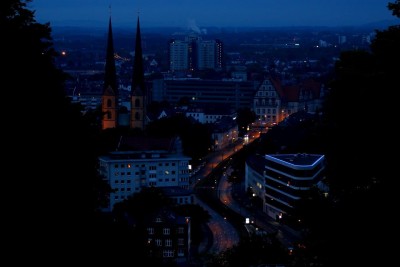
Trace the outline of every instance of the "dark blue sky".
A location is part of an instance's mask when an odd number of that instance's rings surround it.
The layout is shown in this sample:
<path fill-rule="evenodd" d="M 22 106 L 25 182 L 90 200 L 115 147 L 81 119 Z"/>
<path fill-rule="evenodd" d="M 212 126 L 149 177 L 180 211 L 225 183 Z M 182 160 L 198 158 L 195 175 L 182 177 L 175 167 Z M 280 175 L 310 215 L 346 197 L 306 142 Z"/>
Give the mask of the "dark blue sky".
<path fill-rule="evenodd" d="M 222 27 L 234 27 L 261 26 L 265 27 L 276 26 L 356 26 L 388 20 L 396 19 L 387 8 L 387 3 L 395 1 L 387 0 L 134 0 L 33 0 L 29 7 L 36 12 L 36 19 L 42 23 L 49 22 L 54 26 L 64 25 L 85 26 L 96 26 L 101 27 L 107 24 L 111 9 L 111 13 L 114 26 L 124 26 L 135 25 L 136 19 L 139 12 L 142 27 L 164 26 L 169 27 L 207 27 L 211 26 Z"/>

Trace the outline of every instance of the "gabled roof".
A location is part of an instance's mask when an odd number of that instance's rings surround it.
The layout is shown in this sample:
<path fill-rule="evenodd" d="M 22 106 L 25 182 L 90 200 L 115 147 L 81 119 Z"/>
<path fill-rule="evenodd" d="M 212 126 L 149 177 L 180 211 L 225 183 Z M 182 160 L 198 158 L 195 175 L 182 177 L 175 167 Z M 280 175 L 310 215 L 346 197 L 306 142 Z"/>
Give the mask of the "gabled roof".
<path fill-rule="evenodd" d="M 299 102 L 301 94 L 311 94 L 313 99 L 319 98 L 321 94 L 321 88 L 322 84 L 314 79 L 309 79 L 302 81 L 298 84 L 284 85 L 281 82 L 279 78 L 274 77 L 270 76 L 269 78 L 275 89 L 282 101 L 287 102 Z"/>
<path fill-rule="evenodd" d="M 282 88 L 282 84 L 280 80 L 280 79 L 271 76 L 270 78 L 271 82 L 273 85 L 276 91 L 281 99 L 284 97 L 284 93 Z"/>
<path fill-rule="evenodd" d="M 122 136 L 120 142 L 119 149 L 117 150 L 132 151 L 141 151 L 160 150 L 169 151 L 171 150 L 173 145 L 174 145 L 174 138 L 161 138 L 142 136 Z"/>
<path fill-rule="evenodd" d="M 286 102 L 297 102 L 299 99 L 300 90 L 300 86 L 298 85 L 287 85 L 282 88 L 283 93 L 284 97 L 283 100 Z"/>

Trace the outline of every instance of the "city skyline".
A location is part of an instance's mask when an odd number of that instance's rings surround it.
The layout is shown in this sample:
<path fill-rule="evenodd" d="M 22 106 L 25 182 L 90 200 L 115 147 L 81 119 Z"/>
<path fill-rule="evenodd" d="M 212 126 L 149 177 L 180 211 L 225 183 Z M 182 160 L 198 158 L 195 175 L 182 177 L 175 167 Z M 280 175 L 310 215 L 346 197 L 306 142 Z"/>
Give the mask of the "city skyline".
<path fill-rule="evenodd" d="M 162 0 L 144 1 L 110 0 L 54 0 L 50 1 L 44 0 L 34 0 L 27 6 L 34 11 L 37 21 L 41 23 L 49 22 L 53 26 L 67 26 L 104 27 L 107 23 L 110 14 L 116 27 L 134 26 L 136 19 L 139 14 L 142 24 L 148 27 L 174 27 L 191 28 L 199 30 L 203 27 L 261 27 L 326 26 L 330 27 L 343 26 L 359 26 L 387 21 L 396 20 L 387 6 L 390 0 L 365 0 L 361 2 L 357 0 L 309 0 L 305 1 L 297 0 L 254 0 L 250 2 L 230 0 L 220 0 L 216 1 L 206 0 L 202 1 L 186 0 L 171 0 L 167 2 Z"/>

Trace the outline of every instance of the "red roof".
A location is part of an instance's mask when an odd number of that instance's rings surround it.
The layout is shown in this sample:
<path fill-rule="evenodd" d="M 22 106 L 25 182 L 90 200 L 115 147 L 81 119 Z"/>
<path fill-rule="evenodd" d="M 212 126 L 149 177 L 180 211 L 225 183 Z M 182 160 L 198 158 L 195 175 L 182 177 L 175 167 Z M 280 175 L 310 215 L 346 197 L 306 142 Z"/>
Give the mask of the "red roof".
<path fill-rule="evenodd" d="M 312 99 L 316 99 L 320 97 L 321 89 L 321 83 L 312 79 L 308 79 L 303 81 L 298 84 L 288 85 L 282 85 L 279 79 L 271 78 L 271 81 L 276 89 L 277 92 L 283 101 L 290 102 L 298 102 L 301 94 L 307 94 L 307 95 L 311 93 Z"/>

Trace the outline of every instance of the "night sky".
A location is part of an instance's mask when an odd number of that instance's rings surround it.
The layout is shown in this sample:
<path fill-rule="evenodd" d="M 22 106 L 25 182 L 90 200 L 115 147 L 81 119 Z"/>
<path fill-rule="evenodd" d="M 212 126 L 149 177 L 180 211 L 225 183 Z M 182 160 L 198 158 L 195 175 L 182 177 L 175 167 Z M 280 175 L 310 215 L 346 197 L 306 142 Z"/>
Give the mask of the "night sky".
<path fill-rule="evenodd" d="M 49 22 L 54 26 L 98 26 L 107 24 L 111 12 L 114 26 L 134 26 L 138 13 L 143 27 L 155 27 L 159 26 L 174 27 L 263 27 L 290 26 L 355 26 L 395 19 L 387 8 L 387 3 L 391 0 L 251 0 L 245 1 L 239 0 L 126 0 L 34 0 L 29 5 L 30 10 L 36 10 L 35 17 L 41 23 Z"/>

